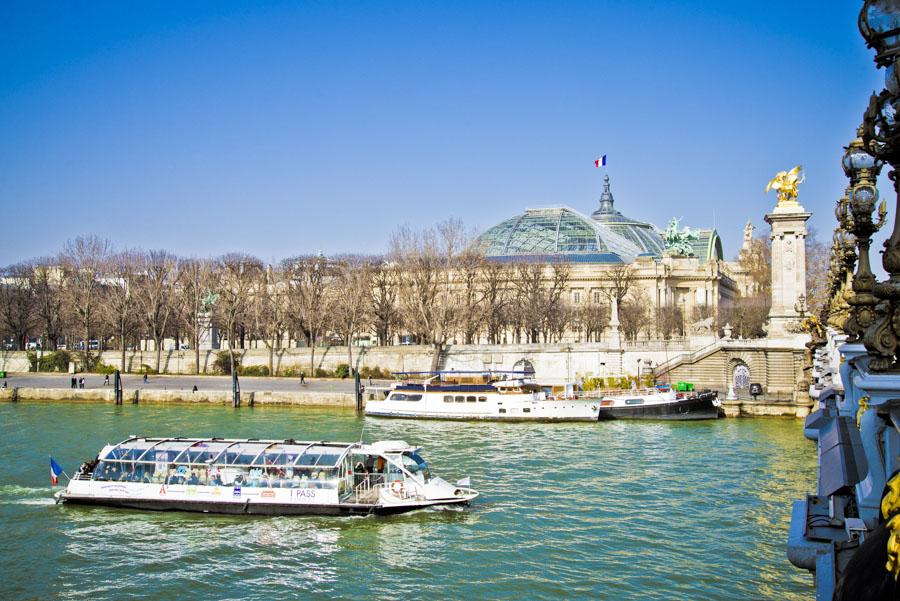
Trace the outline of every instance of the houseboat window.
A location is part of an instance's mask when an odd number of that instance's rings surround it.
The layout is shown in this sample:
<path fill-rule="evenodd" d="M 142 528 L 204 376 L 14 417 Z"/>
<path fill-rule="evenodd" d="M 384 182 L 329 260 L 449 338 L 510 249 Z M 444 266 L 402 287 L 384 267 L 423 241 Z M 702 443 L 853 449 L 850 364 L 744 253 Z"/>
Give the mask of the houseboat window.
<path fill-rule="evenodd" d="M 410 394 L 396 393 L 392 393 L 389 398 L 389 400 L 398 401 L 419 401 L 423 398 L 421 394 Z"/>
<path fill-rule="evenodd" d="M 504 414 L 507 412 L 505 408 L 500 408 L 499 411 L 499 413 Z"/>
<path fill-rule="evenodd" d="M 628 405 L 636 405 L 643 404 L 644 400 L 642 399 L 626 399 L 625 404 Z"/>
<path fill-rule="evenodd" d="M 460 402 L 464 402 L 465 400 L 464 396 L 455 396 L 455 402 L 460 403 Z"/>
<path fill-rule="evenodd" d="M 487 397 L 483 396 L 479 396 L 478 398 L 478 402 L 485 402 L 487 401 Z"/>
<path fill-rule="evenodd" d="M 446 394 L 443 398 L 444 402 L 447 403 L 453 402 L 453 396 L 447 395 Z"/>
<path fill-rule="evenodd" d="M 529 408 L 523 408 L 523 413 L 530 413 L 531 411 L 531 409 Z"/>
<path fill-rule="evenodd" d="M 474 396 L 467 396 L 466 401 L 469 402 L 476 402 L 476 397 Z"/>

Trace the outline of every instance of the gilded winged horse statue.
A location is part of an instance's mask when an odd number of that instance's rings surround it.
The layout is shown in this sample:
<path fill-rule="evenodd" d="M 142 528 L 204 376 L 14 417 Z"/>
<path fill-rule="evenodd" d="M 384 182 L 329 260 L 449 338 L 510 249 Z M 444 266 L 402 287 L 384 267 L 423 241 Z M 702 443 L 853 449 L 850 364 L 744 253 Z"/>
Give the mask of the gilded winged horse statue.
<path fill-rule="evenodd" d="M 778 201 L 778 206 L 793 206 L 797 204 L 798 188 L 799 184 L 804 182 L 805 178 L 802 167 L 798 165 L 789 171 L 781 171 L 770 181 L 766 187 L 766 193 L 773 189 L 777 191 Z"/>

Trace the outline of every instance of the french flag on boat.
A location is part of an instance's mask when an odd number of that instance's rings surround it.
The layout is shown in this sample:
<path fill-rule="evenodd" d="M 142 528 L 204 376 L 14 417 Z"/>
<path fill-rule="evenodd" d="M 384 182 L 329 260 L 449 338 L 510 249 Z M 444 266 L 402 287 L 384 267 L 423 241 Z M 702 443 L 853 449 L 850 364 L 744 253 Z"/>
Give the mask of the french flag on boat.
<path fill-rule="evenodd" d="M 594 161 L 596 167 L 599 168 L 602 166 L 606 166 L 607 164 L 607 155 L 604 154 L 599 158 Z"/>
<path fill-rule="evenodd" d="M 51 456 L 50 459 L 50 476 L 51 484 L 55 486 L 58 482 L 59 475 L 63 473 L 63 469 L 61 467 Z"/>

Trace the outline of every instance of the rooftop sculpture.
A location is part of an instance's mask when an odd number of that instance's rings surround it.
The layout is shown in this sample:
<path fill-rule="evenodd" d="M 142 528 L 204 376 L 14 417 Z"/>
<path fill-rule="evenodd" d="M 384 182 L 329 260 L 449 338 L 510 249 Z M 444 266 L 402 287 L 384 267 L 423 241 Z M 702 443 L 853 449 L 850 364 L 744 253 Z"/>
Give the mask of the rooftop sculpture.
<path fill-rule="evenodd" d="M 679 232 L 678 227 L 680 220 L 674 217 L 669 221 L 663 236 L 666 254 L 689 256 L 694 254 L 693 243 L 698 240 L 698 235 L 686 227 Z"/>

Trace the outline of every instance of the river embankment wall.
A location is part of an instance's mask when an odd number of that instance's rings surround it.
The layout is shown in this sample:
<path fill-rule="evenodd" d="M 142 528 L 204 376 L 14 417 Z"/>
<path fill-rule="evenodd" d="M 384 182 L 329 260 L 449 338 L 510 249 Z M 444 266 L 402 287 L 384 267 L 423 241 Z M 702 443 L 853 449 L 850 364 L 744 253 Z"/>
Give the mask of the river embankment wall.
<path fill-rule="evenodd" d="M 253 391 L 241 393 L 242 405 L 291 405 L 311 407 L 356 408 L 355 394 L 351 393 L 315 391 Z M 86 389 L 20 387 L 0 389 L 0 402 L 38 401 L 45 402 L 115 402 L 115 392 L 111 389 Z M 123 404 L 139 403 L 162 404 L 169 403 L 230 405 L 232 401 L 232 391 L 210 391 L 131 389 L 123 392 Z"/>
<path fill-rule="evenodd" d="M 696 337 L 687 342 L 640 341 L 614 347 L 601 343 L 481 345 L 446 345 L 440 361 L 440 369 L 461 371 L 512 370 L 528 361 L 542 379 L 568 381 L 581 377 L 616 377 L 648 372 L 648 366 L 662 364 L 684 353 L 706 347 L 715 342 L 714 338 Z M 317 347 L 312 361 L 309 347 L 278 349 L 271 353 L 265 348 L 253 348 L 234 351 L 243 367 L 270 367 L 274 375 L 306 373 L 310 377 L 318 368 L 332 373 L 340 364 L 351 364 L 358 369 L 366 368 L 392 372 L 431 370 L 434 348 L 424 345 L 401 345 L 385 347 L 353 347 L 351 359 L 346 346 Z M 124 373 L 140 373 L 148 369 L 159 373 L 180 374 L 213 373 L 215 361 L 221 350 L 201 350 L 198 371 L 195 350 L 178 350 L 162 351 L 158 366 L 156 351 L 126 351 L 124 358 Z M 1 351 L 0 356 L 0 370 L 11 372 L 26 372 L 32 369 L 26 352 L 20 351 Z M 122 355 L 120 351 L 105 351 L 99 354 L 103 364 L 122 369 Z"/>

